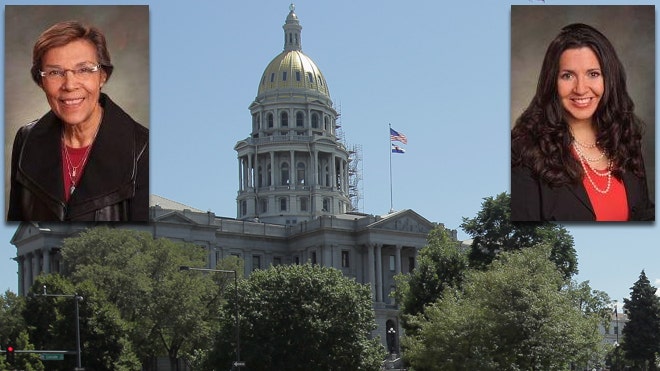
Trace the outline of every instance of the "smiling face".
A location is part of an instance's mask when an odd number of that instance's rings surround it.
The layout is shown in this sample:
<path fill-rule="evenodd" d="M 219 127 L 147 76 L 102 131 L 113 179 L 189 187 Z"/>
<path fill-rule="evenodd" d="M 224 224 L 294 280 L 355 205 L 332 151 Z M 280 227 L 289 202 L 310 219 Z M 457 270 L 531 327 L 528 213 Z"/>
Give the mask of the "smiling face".
<path fill-rule="evenodd" d="M 94 73 L 75 73 L 71 70 L 78 70 L 90 66 L 95 66 L 99 63 L 94 45 L 87 40 L 79 39 L 62 46 L 50 49 L 43 55 L 41 70 L 46 71 L 59 70 L 64 71 L 64 77 L 58 78 L 42 77 L 42 86 L 49 104 L 54 113 L 68 126 L 76 126 L 81 129 L 90 126 L 95 126 L 100 118 L 101 110 L 98 102 L 101 88 L 106 79 L 106 73 L 101 69 Z"/>
<path fill-rule="evenodd" d="M 593 116 L 598 106 L 604 91 L 604 80 L 600 64 L 596 55 L 589 46 L 575 49 L 567 49 L 561 54 L 559 62 L 559 72 L 557 82 L 557 88 L 559 97 L 566 114 L 569 125 L 584 124 L 591 124 Z"/>

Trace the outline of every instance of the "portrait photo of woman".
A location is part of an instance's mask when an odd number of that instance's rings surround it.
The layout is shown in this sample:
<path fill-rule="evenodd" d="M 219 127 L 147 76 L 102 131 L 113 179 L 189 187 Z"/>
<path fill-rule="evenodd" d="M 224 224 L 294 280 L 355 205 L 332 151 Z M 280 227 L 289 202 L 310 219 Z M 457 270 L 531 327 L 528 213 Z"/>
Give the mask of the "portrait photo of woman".
<path fill-rule="evenodd" d="M 45 28 L 32 43 L 31 67 L 24 69 L 49 106 L 46 113 L 31 121 L 21 123 L 11 134 L 6 127 L 6 136 L 12 134 L 9 193 L 7 221 L 148 221 L 149 183 L 149 130 L 123 109 L 105 89 L 116 72 L 106 36 L 101 28 L 84 20 L 72 19 L 58 21 Z M 119 8 L 115 7 L 75 7 L 81 11 L 68 14 L 68 7 L 56 7 L 60 18 L 66 19 L 70 16 L 82 15 L 87 11 L 116 14 L 127 13 L 134 17 L 148 18 L 148 7 Z M 7 10 L 13 15 L 19 16 L 27 10 L 24 6 Z M 144 104 L 149 102 L 136 96 Z M 34 7 L 41 11 L 46 7 Z M 131 42 L 125 38 L 122 43 Z"/>
<path fill-rule="evenodd" d="M 531 7 L 512 7 L 512 9 L 512 78 L 523 71 L 513 66 L 516 55 L 515 43 L 533 39 L 534 26 L 537 32 L 543 23 L 557 25 L 554 38 L 548 43 L 541 63 L 535 90 L 521 113 L 514 108 L 523 98 L 512 98 L 511 163 L 511 221 L 552 221 L 569 222 L 602 221 L 655 221 L 655 211 L 649 184 L 654 185 L 654 70 L 654 10 L 652 6 L 628 7 Z M 606 29 L 624 45 L 627 37 L 636 37 L 634 51 L 626 47 L 627 60 L 649 64 L 638 70 L 636 65 L 623 63 L 617 48 L 607 35 Z M 628 35 L 620 35 L 616 26 L 606 27 L 614 16 L 635 19 L 639 30 L 627 30 Z M 627 71 L 634 67 L 636 82 L 635 96 L 629 91 Z M 638 113 L 635 103 L 637 97 L 642 95 L 644 100 L 643 115 Z M 532 82 L 512 81 L 512 94 L 520 84 Z M 526 34 L 517 38 L 513 36 L 514 30 Z M 524 24 L 515 28 L 514 21 Z M 551 13 L 541 14 L 549 8 Z"/>

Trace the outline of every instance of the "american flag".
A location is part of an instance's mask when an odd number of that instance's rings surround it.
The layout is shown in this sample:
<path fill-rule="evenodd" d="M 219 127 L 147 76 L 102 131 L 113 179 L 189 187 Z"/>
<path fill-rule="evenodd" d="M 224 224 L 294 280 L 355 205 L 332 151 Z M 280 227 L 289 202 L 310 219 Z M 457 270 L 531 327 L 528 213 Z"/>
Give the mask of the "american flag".
<path fill-rule="evenodd" d="M 390 140 L 393 141 L 398 141 L 404 143 L 402 144 L 407 144 L 407 137 L 402 133 L 400 133 L 390 128 Z"/>

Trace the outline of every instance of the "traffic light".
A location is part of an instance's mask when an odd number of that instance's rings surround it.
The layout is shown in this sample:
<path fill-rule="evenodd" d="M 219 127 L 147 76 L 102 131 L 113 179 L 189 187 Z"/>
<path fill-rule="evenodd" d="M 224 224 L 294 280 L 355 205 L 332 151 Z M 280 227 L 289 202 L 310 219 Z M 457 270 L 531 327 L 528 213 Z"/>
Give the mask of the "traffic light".
<path fill-rule="evenodd" d="M 12 345 L 8 345 L 7 344 L 5 353 L 6 357 L 6 360 L 8 364 L 13 365 L 15 357 L 15 347 Z"/>

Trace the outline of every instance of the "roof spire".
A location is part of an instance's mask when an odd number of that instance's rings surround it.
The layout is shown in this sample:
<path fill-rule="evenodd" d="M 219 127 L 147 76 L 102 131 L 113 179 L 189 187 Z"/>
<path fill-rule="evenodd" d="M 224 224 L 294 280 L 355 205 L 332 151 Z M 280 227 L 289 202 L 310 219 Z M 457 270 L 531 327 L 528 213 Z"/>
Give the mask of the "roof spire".
<path fill-rule="evenodd" d="M 289 13 L 283 26 L 285 37 L 284 50 L 287 51 L 295 51 L 293 50 L 301 51 L 301 33 L 302 27 L 299 22 L 297 15 L 294 13 L 295 9 L 295 6 L 292 2 L 289 7 Z"/>

